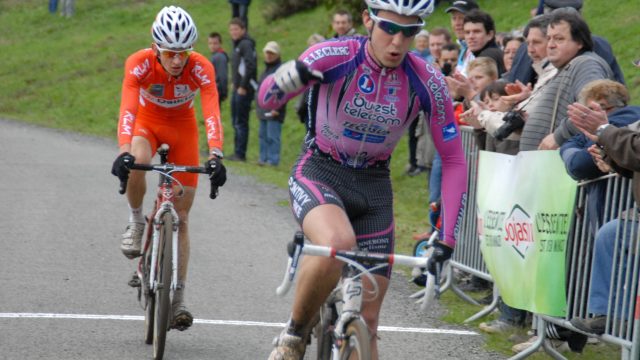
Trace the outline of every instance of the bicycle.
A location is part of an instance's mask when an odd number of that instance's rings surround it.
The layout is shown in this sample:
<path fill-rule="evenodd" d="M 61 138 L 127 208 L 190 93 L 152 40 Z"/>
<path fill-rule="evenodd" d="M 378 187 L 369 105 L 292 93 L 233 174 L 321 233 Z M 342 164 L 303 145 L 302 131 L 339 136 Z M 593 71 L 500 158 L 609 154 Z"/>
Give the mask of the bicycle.
<path fill-rule="evenodd" d="M 352 359 L 352 354 L 357 359 L 371 359 L 370 335 L 369 330 L 361 314 L 361 308 L 365 290 L 362 283 L 362 276 L 369 278 L 374 287 L 370 292 L 375 299 L 378 292 L 377 284 L 371 272 L 375 270 L 396 264 L 414 267 L 426 267 L 427 258 L 393 254 L 386 254 L 355 250 L 349 251 L 335 249 L 331 247 L 305 244 L 303 232 L 296 232 L 293 241 L 288 244 L 289 257 L 284 278 L 281 284 L 275 292 L 280 296 L 284 296 L 293 282 L 301 255 L 321 256 L 334 258 L 345 262 L 341 279 L 322 306 L 317 321 L 312 331 L 317 340 L 317 358 L 323 360 Z M 371 269 L 366 269 L 363 265 L 373 265 Z"/>
<path fill-rule="evenodd" d="M 153 212 L 147 219 L 145 242 L 141 250 L 141 254 L 136 273 L 138 281 L 133 280 L 130 285 L 138 288 L 138 299 L 145 311 L 145 344 L 153 344 L 153 355 L 155 360 L 159 360 L 163 357 L 167 332 L 170 328 L 171 320 L 170 312 L 172 296 L 177 287 L 178 255 L 178 229 L 179 219 L 173 203 L 174 198 L 181 195 L 184 190 L 182 185 L 172 174 L 178 172 L 209 174 L 216 170 L 209 168 L 178 165 L 167 163 L 169 148 L 168 144 L 162 144 L 158 150 L 160 164 L 151 165 L 130 163 L 126 165 L 133 170 L 151 171 L 159 173 L 159 184 Z M 119 193 L 123 195 L 126 191 L 127 179 L 120 181 Z M 210 198 L 214 199 L 217 195 L 217 188 L 211 187 Z M 174 191 L 174 184 L 181 188 L 176 195 Z"/>

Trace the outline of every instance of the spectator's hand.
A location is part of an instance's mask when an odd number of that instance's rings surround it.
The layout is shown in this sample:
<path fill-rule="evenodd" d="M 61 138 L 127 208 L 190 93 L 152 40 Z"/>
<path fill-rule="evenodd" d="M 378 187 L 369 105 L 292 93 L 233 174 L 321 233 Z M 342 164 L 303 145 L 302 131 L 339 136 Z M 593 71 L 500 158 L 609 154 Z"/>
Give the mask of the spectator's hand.
<path fill-rule="evenodd" d="M 607 163 L 604 161 L 603 156 L 603 150 L 598 146 L 594 144 L 594 145 L 589 146 L 588 151 L 592 157 L 598 169 L 604 173 L 609 173 L 613 171 L 612 167 Z"/>
<path fill-rule="evenodd" d="M 441 271 L 443 263 L 451 258 L 454 249 L 440 241 L 435 241 L 433 245 L 434 250 L 427 263 L 427 269 L 432 275 L 436 276 L 438 268 L 439 266 L 439 271 Z"/>
<path fill-rule="evenodd" d="M 285 93 L 292 93 L 300 90 L 312 80 L 322 80 L 323 76 L 321 72 L 317 70 L 311 70 L 302 62 L 298 60 L 290 60 L 279 67 L 274 74 L 274 79 L 278 87 Z"/>
<path fill-rule="evenodd" d="M 452 75 L 445 77 L 449 90 L 453 94 L 453 98 L 462 97 L 466 99 L 470 99 L 473 97 L 474 93 L 472 85 L 469 79 L 468 79 L 463 75 L 457 72 Z"/>
<path fill-rule="evenodd" d="M 486 105 L 483 103 L 478 103 L 475 101 L 471 101 L 471 108 L 459 115 L 461 119 L 469 124 L 476 129 L 483 129 L 483 127 L 478 120 L 480 112 L 486 109 Z"/>
<path fill-rule="evenodd" d="M 568 106 L 567 112 L 569 120 L 591 140 L 597 142 L 598 138 L 595 134 L 599 126 L 609 123 L 608 122 L 607 114 L 598 103 L 591 101 L 588 107 L 582 104 L 576 102 Z"/>
<path fill-rule="evenodd" d="M 510 106 L 512 107 L 516 104 L 526 99 L 530 96 L 532 91 L 531 84 L 525 85 L 517 79 L 515 83 L 510 83 L 505 86 L 506 96 L 501 96 L 501 100 L 502 100 Z"/>
<path fill-rule="evenodd" d="M 122 181 L 128 180 L 129 175 L 130 171 L 130 167 L 135 161 L 135 157 L 128 152 L 120 153 L 113 163 L 111 173 Z"/>
<path fill-rule="evenodd" d="M 544 138 L 540 144 L 538 148 L 538 150 L 554 150 L 559 148 L 559 145 L 557 144 L 553 135 L 553 133 L 551 133 Z"/>
<path fill-rule="evenodd" d="M 247 90 L 243 87 L 238 87 L 237 92 L 237 94 L 241 96 L 245 96 L 247 94 Z"/>

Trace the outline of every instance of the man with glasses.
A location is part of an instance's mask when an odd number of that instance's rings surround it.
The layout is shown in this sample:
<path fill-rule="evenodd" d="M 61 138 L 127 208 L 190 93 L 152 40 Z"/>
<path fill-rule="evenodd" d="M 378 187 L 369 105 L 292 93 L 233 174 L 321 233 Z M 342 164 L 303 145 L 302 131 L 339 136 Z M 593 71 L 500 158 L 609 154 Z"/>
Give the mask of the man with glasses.
<path fill-rule="evenodd" d="M 123 181 L 128 179 L 127 196 L 130 210 L 129 223 L 122 237 L 121 251 L 130 259 L 141 255 L 141 239 L 144 231 L 145 221 L 142 204 L 146 189 L 145 172 L 135 170 L 130 172 L 127 163 L 149 164 L 158 147 L 165 142 L 170 147 L 168 162 L 191 166 L 199 166 L 198 128 L 193 103 L 197 90 L 201 91 L 202 109 L 210 154 L 207 165 L 219 169 L 210 176 L 211 185 L 215 187 L 222 186 L 226 180 L 226 171 L 221 162 L 223 139 L 214 70 L 207 58 L 191 49 L 197 38 L 197 30 L 193 21 L 187 12 L 178 7 L 170 6 L 162 9 L 158 14 L 151 28 L 152 46 L 133 54 L 126 60 L 118 127 L 119 155 L 113 164 L 112 173 Z M 184 292 L 189 256 L 188 214 L 193 202 L 198 179 L 196 174 L 180 173 L 173 176 L 184 185 L 184 195 L 175 199 L 175 207 L 179 217 L 179 260 L 177 288 L 173 297 L 173 318 L 172 327 L 183 330 L 192 325 L 193 317 L 184 305 Z"/>
<path fill-rule="evenodd" d="M 393 197 L 389 167 L 390 155 L 411 122 L 421 112 L 425 113 L 437 149 L 443 160 L 443 200 L 444 215 L 442 238 L 437 242 L 429 269 L 433 274 L 452 255 L 466 197 L 466 165 L 462 149 L 460 132 L 455 122 L 450 98 L 442 73 L 415 54 L 409 52 L 415 36 L 424 26 L 424 18 L 433 11 L 433 0 L 366 0 L 368 8 L 361 13 L 368 36 L 329 40 L 312 46 L 295 61 L 289 61 L 262 82 L 258 98 L 260 106 L 274 110 L 310 87 L 308 129 L 302 153 L 293 168 L 289 180 L 291 206 L 295 217 L 308 239 L 314 244 L 349 250 L 355 247 L 372 252 L 389 253 L 394 252 L 394 234 Z M 301 263 L 293 307 L 288 324 L 276 340 L 270 359 L 300 359 L 304 355 L 308 334 L 318 310 L 340 278 L 342 262 L 328 258 L 306 256 Z M 373 271 L 379 290 L 378 297 L 363 302 L 362 315 L 369 327 L 373 359 L 378 359 L 377 342 L 378 318 L 384 296 L 389 284 L 390 267 Z M 372 289 L 371 281 L 364 278 L 365 289 Z"/>

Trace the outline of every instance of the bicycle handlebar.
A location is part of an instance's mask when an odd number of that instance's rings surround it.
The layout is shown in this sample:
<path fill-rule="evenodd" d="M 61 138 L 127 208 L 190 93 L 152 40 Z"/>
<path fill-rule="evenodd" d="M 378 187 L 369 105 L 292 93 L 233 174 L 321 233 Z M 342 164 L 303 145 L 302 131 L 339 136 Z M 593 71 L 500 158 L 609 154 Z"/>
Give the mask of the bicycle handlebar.
<path fill-rule="evenodd" d="M 288 243 L 289 258 L 284 278 L 280 286 L 276 289 L 276 293 L 280 296 L 286 295 L 294 279 L 300 255 L 304 254 L 308 255 L 335 258 L 340 260 L 342 258 L 353 260 L 359 263 L 376 264 L 386 263 L 390 265 L 396 264 L 413 267 L 426 267 L 428 258 L 394 254 L 375 253 L 366 251 L 338 250 L 332 247 L 308 244 L 304 244 L 304 238 L 301 232 L 297 232 L 293 242 Z"/>
<path fill-rule="evenodd" d="M 210 174 L 211 169 L 197 166 L 189 166 L 170 164 L 140 164 L 132 163 L 128 165 L 129 169 L 144 171 L 155 171 L 167 175 L 176 172 Z M 128 178 L 126 179 L 121 179 L 120 182 L 119 193 L 123 195 L 126 191 Z M 218 187 L 211 186 L 210 196 L 211 199 L 215 199 L 218 193 Z"/>

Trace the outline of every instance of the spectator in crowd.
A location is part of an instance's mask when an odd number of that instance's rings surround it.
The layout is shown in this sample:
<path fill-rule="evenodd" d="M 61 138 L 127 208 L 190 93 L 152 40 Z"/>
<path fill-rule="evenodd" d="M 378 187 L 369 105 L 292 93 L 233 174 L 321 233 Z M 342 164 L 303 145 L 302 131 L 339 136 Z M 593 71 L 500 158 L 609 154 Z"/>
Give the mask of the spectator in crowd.
<path fill-rule="evenodd" d="M 566 140 L 578 132 L 566 121 L 567 109 L 568 105 L 576 101 L 581 90 L 586 84 L 594 80 L 603 79 L 613 79 L 613 74 L 607 63 L 603 59 L 592 52 L 593 44 L 588 25 L 574 9 L 556 9 L 550 16 L 550 20 L 547 31 L 548 42 L 547 47 L 547 58 L 558 70 L 558 74 L 545 85 L 536 106 L 527 112 L 528 116 L 524 126 L 520 142 L 520 151 L 543 149 L 556 149 Z"/>
<path fill-rule="evenodd" d="M 74 15 L 75 11 L 75 0 L 61 0 L 61 16 L 70 18 Z"/>
<path fill-rule="evenodd" d="M 356 35 L 356 31 L 353 27 L 353 19 L 351 13 L 345 10 L 338 10 L 333 14 L 332 19 L 331 25 L 334 33 L 332 37 L 336 38 Z"/>
<path fill-rule="evenodd" d="M 594 110 L 599 109 L 592 104 L 597 104 L 606 112 L 609 123 L 617 127 L 627 126 L 634 122 L 640 120 L 640 107 L 628 105 L 629 99 L 628 91 L 623 84 L 610 80 L 596 80 L 584 86 L 579 96 L 579 104 L 586 106 Z M 605 174 L 598 167 L 588 150 L 595 143 L 581 133 L 574 136 L 562 145 L 560 149 L 560 154 L 565 164 L 568 174 L 576 180 L 588 180 L 595 179 Z M 586 205 L 591 232 L 595 234 L 604 219 L 604 206 L 606 186 L 606 181 L 597 181 L 585 185 L 585 190 L 589 199 Z"/>
<path fill-rule="evenodd" d="M 597 101 L 593 101 L 586 105 L 578 103 L 571 104 L 568 111 L 570 121 L 590 140 L 599 145 L 592 145 L 589 150 L 596 162 L 602 170 L 610 170 L 603 164 L 605 163 L 615 170 L 626 176 L 632 177 L 632 186 L 633 194 L 636 205 L 633 210 L 640 204 L 640 151 L 640 122 L 637 121 L 626 127 L 617 127 L 611 123 L 609 116 L 612 112 L 607 113 L 607 109 L 602 107 Z M 623 217 L 604 224 L 596 236 L 592 269 L 588 308 L 590 313 L 594 314 L 594 318 L 574 318 L 570 321 L 576 328 L 590 333 L 603 334 L 610 319 L 606 316 L 609 304 L 610 292 L 612 288 L 611 277 L 614 267 L 616 255 L 614 249 L 618 248 L 618 254 L 626 254 L 618 257 L 617 263 L 626 265 L 628 249 L 635 248 L 638 237 L 638 212 L 627 211 Z M 626 303 L 632 303 L 636 292 L 629 283 L 620 285 L 626 288 L 630 298 L 626 299 Z M 620 315 L 628 317 L 629 309 L 618 309 Z M 620 306 L 622 299 L 614 297 L 614 308 Z M 624 274 L 617 274 L 623 278 L 627 278 Z M 624 265 L 622 271 L 627 271 Z"/>
<path fill-rule="evenodd" d="M 282 124 L 286 115 L 286 104 L 275 110 L 266 110 L 256 105 L 257 116 L 260 121 L 259 132 L 259 158 L 258 165 L 264 165 L 277 166 L 280 160 L 281 138 L 281 134 Z M 261 74 L 259 84 L 269 75 L 274 73 L 281 64 L 280 47 L 278 43 L 274 41 L 268 41 L 263 50 L 265 67 L 265 71 Z"/>
<path fill-rule="evenodd" d="M 56 14 L 58 6 L 58 0 L 49 0 L 49 4 L 48 9 L 51 14 Z"/>
<path fill-rule="evenodd" d="M 244 24 L 246 30 L 249 28 L 248 15 L 248 11 L 251 0 L 228 0 L 231 6 L 231 18 L 241 18 Z"/>
<path fill-rule="evenodd" d="M 295 105 L 296 112 L 299 119 L 301 123 L 305 124 L 305 128 L 307 127 L 308 113 L 308 105 L 309 95 L 312 89 L 307 89 L 303 94 L 299 96 L 298 100 Z M 324 41 L 326 39 L 321 35 L 314 32 L 307 40 L 307 44 L 309 47 L 317 43 Z"/>
<path fill-rule="evenodd" d="M 439 58 L 436 63 L 441 70 L 445 76 L 451 75 L 455 69 L 457 62 L 459 56 L 460 50 L 458 45 L 454 43 L 448 43 L 443 46 L 441 50 L 441 54 Z"/>
<path fill-rule="evenodd" d="M 535 73 L 531 67 L 532 66 L 530 58 L 527 55 L 527 50 L 523 44 L 518 50 L 513 61 L 512 71 L 509 72 L 507 79 L 510 83 L 518 80 L 525 84 L 530 83 L 535 84 Z M 605 60 L 613 72 L 615 80 L 623 84 L 625 83 L 623 74 L 611 47 L 607 40 L 596 35 L 592 35 L 593 45 L 593 51 Z M 572 8 L 579 12 L 582 6 L 582 0 L 540 0 L 539 14 L 550 14 L 553 10 L 561 8 Z"/>
<path fill-rule="evenodd" d="M 232 122 L 234 129 L 234 152 L 231 156 L 227 157 L 228 160 L 237 161 L 246 161 L 246 153 L 249 135 L 249 119 L 251 106 L 257 86 L 256 78 L 257 70 L 257 57 L 255 47 L 255 42 L 248 34 L 244 21 L 240 18 L 233 18 L 230 22 L 229 29 L 230 35 L 234 45 L 231 61 L 232 70 L 231 74 L 232 78 L 232 87 L 231 112 Z"/>
<path fill-rule="evenodd" d="M 476 9 L 469 12 L 465 15 L 463 28 L 465 32 L 465 40 L 469 49 L 473 54 L 475 58 L 482 57 L 488 57 L 493 59 L 496 63 L 499 75 L 505 72 L 503 60 L 503 52 L 499 47 L 495 40 L 495 24 L 491 16 L 487 13 L 481 10 Z"/>
<path fill-rule="evenodd" d="M 414 48 L 412 51 L 424 59 L 430 62 L 433 62 L 429 49 L 429 31 L 423 29 L 415 36 L 414 41 Z"/>
<path fill-rule="evenodd" d="M 524 38 L 517 36 L 508 36 L 504 38 L 503 61 L 505 68 L 505 72 L 502 76 L 504 77 L 511 69 L 515 55 L 520 46 L 525 42 Z"/>
<path fill-rule="evenodd" d="M 436 27 L 429 33 L 428 42 L 429 51 L 431 55 L 431 59 L 429 59 L 431 63 L 437 63 L 441 55 L 442 47 L 447 44 L 451 42 L 451 35 L 449 31 L 445 28 L 441 27 Z"/>
<path fill-rule="evenodd" d="M 473 0 L 456 0 L 444 11 L 450 14 L 451 18 L 451 26 L 456 38 L 457 43 L 460 47 L 460 51 L 458 61 L 455 70 L 464 76 L 467 74 L 466 69 L 469 61 L 473 60 L 474 56 L 468 49 L 465 39 L 464 22 L 464 18 L 465 14 L 474 9 L 479 9 L 478 4 Z"/>
<path fill-rule="evenodd" d="M 216 32 L 211 32 L 208 37 L 208 47 L 211 53 L 210 60 L 214 67 L 216 77 L 215 81 L 217 86 L 219 103 L 221 104 L 228 96 L 228 65 L 229 57 L 222 47 L 222 37 L 220 33 Z"/>

